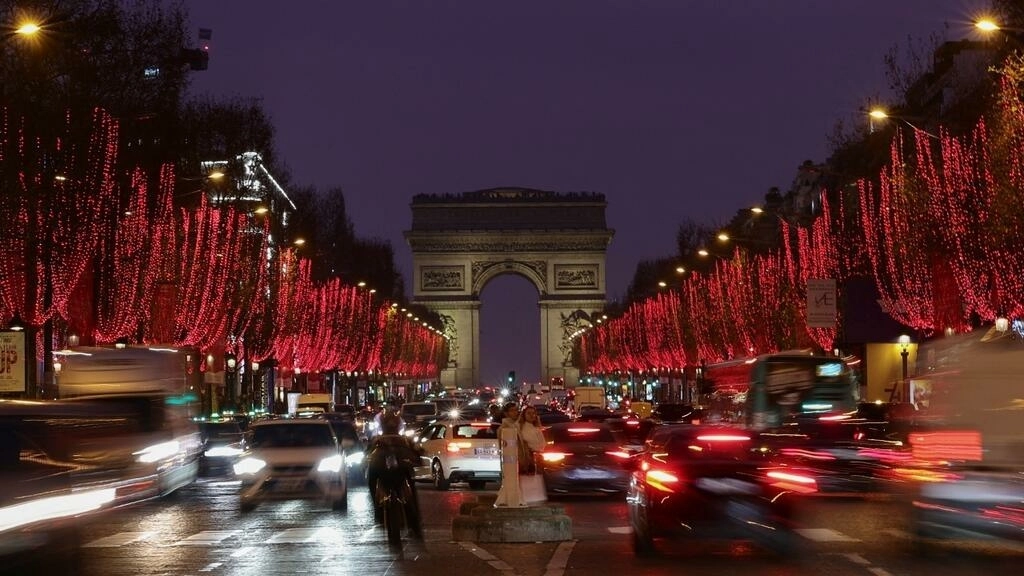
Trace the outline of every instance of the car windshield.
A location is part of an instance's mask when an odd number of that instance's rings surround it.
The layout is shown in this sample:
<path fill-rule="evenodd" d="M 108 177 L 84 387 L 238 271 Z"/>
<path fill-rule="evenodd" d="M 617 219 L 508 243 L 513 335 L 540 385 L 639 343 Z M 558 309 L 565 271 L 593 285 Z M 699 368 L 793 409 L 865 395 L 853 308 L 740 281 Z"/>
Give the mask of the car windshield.
<path fill-rule="evenodd" d="M 654 417 L 671 421 L 683 419 L 694 413 L 694 406 L 678 404 L 669 404 L 667 405 L 659 405 L 652 415 Z"/>
<path fill-rule="evenodd" d="M 552 440 L 557 443 L 590 442 L 614 443 L 616 441 L 614 436 L 609 428 L 602 426 L 596 426 L 580 425 L 578 426 L 572 426 L 555 428 L 551 429 Z"/>
<path fill-rule="evenodd" d="M 496 433 L 489 425 L 485 426 L 475 426 L 468 424 L 461 424 L 453 426 L 453 433 L 456 438 L 486 438 L 491 439 L 496 438 Z"/>
<path fill-rule="evenodd" d="M 334 437 L 329 426 L 321 424 L 289 424 L 285 425 L 268 425 L 253 427 L 251 445 L 256 448 L 316 447 L 326 447 L 335 445 Z"/>
<path fill-rule="evenodd" d="M 242 432 L 238 424 L 234 422 L 203 422 L 198 425 L 203 438 L 210 440 L 238 440 Z"/>
<path fill-rule="evenodd" d="M 430 415 L 435 414 L 436 406 L 432 403 L 428 404 L 407 404 L 402 406 L 402 413 L 410 415 Z"/>

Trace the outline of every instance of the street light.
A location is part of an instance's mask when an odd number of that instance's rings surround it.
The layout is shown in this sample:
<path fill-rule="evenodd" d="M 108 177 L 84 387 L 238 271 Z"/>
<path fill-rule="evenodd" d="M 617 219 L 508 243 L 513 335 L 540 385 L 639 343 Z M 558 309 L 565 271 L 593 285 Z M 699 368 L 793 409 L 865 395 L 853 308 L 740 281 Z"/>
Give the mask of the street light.
<path fill-rule="evenodd" d="M 875 128 L 875 121 L 882 121 L 890 119 L 901 121 L 916 131 L 936 140 L 941 139 L 936 135 L 931 133 L 917 126 L 909 121 L 910 117 L 899 115 L 895 115 L 891 114 L 884 109 L 879 107 L 873 107 L 868 111 L 869 121 L 869 131 L 874 134 Z M 914 120 L 918 120 L 916 117 Z"/>
<path fill-rule="evenodd" d="M 16 310 L 8 324 L 8 330 L 16 332 L 21 332 L 25 331 L 26 327 L 24 320 L 20 317 L 20 313 Z"/>

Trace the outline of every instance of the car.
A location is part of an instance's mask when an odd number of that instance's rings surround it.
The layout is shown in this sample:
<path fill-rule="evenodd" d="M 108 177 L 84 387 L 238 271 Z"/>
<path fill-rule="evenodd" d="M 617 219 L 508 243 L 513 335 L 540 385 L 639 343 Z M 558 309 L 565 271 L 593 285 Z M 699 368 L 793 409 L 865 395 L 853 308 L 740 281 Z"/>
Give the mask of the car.
<path fill-rule="evenodd" d="M 342 414 L 332 413 L 323 414 L 322 418 L 329 422 L 345 456 L 346 467 L 349 481 L 358 481 L 365 478 L 365 460 L 366 444 L 360 436 L 354 422 Z"/>
<path fill-rule="evenodd" d="M 447 490 L 452 483 L 467 482 L 472 489 L 482 489 L 488 481 L 496 482 L 501 480 L 500 451 L 496 432 L 488 422 L 460 420 L 440 420 L 428 425 L 418 437 L 417 443 L 423 452 L 421 466 L 416 469 L 416 480 L 430 480 L 438 490 Z"/>
<path fill-rule="evenodd" d="M 304 418 L 265 420 L 251 424 L 242 442 L 243 451 L 233 468 L 236 476 L 241 482 L 239 494 L 240 509 L 244 512 L 250 511 L 265 500 L 302 499 L 326 501 L 335 510 L 346 510 L 348 489 L 345 456 L 329 422 L 323 419 Z"/>
<path fill-rule="evenodd" d="M 547 426 L 559 422 L 567 422 L 571 421 L 571 417 L 565 412 L 546 405 L 536 405 L 533 407 L 537 410 L 538 416 L 543 426 Z"/>
<path fill-rule="evenodd" d="M 618 439 L 609 425 L 601 422 L 566 422 L 553 424 L 544 429 L 546 448 L 537 455 L 538 472 L 542 474 L 548 495 L 575 493 L 592 493 L 623 494 L 628 487 L 629 473 L 623 466 L 623 460 L 629 456 L 621 447 Z"/>
<path fill-rule="evenodd" d="M 404 402 L 400 408 L 399 413 L 406 426 L 414 428 L 419 424 L 423 424 L 429 422 L 442 416 L 438 410 L 438 405 L 434 402 Z"/>
<path fill-rule="evenodd" d="M 677 423 L 684 423 L 699 424 L 702 416 L 702 411 L 692 405 L 675 403 L 659 403 L 651 412 L 648 418 L 662 424 Z"/>
<path fill-rule="evenodd" d="M 242 451 L 239 445 L 243 436 L 243 429 L 235 419 L 228 420 L 206 420 L 197 422 L 202 444 L 202 450 L 199 465 L 199 474 L 203 476 L 231 474 L 234 460 Z"/>
<path fill-rule="evenodd" d="M 658 427 L 648 442 L 647 450 L 625 461 L 630 474 L 626 499 L 634 551 L 638 557 L 656 554 L 656 541 L 673 538 L 751 540 L 782 555 L 793 554 L 799 541 L 793 530 L 802 497 L 816 490 L 814 477 L 773 464 L 770 453 L 761 450 L 755 436 L 742 429 L 710 426 L 666 425 Z"/>

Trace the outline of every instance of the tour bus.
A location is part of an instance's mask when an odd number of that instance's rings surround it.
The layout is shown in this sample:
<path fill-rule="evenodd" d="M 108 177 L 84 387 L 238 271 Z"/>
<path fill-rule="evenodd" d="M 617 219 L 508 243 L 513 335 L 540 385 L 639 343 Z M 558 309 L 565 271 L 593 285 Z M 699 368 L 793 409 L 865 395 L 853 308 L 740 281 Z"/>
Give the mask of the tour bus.
<path fill-rule="evenodd" d="M 736 418 L 750 430 L 761 431 L 776 428 L 797 417 L 826 417 L 855 411 L 860 398 L 859 386 L 852 370 L 843 358 L 816 354 L 809 350 L 793 350 L 706 366 L 703 376 L 706 383 L 716 391 L 713 395 L 725 396 L 736 407 Z"/>

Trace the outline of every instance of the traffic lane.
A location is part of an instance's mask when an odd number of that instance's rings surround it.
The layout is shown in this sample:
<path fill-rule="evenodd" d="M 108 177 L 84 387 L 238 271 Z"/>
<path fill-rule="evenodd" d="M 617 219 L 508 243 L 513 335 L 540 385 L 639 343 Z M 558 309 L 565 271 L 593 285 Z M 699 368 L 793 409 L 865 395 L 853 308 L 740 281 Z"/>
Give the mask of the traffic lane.
<path fill-rule="evenodd" d="M 464 499 L 477 494 L 458 490 L 439 492 L 420 486 L 426 540 L 422 544 L 406 539 L 401 552 L 389 549 L 382 528 L 373 522 L 369 496 L 364 485 L 350 488 L 348 512 L 333 512 L 328 505 L 298 501 L 268 502 L 245 514 L 239 513 L 236 482 L 214 480 L 197 483 L 173 499 L 154 501 L 116 511 L 92 526 L 81 547 L 81 574 L 89 576 L 136 576 L 140 574 L 258 574 L 262 576 L 299 573 L 370 574 L 450 574 L 453 563 L 475 574 L 502 573 L 502 561 L 466 544 L 451 541 L 451 520 Z"/>

